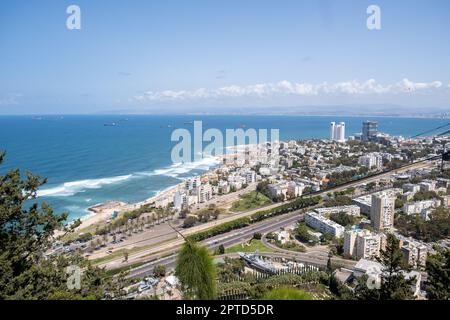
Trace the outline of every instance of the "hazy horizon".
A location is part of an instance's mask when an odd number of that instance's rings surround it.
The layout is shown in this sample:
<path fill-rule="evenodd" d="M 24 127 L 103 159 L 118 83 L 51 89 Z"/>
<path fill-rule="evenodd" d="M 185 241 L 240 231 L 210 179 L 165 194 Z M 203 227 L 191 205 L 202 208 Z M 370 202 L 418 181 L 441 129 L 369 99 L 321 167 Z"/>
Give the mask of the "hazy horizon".
<path fill-rule="evenodd" d="M 78 0 L 74 3 L 43 0 L 37 6 L 32 2 L 2 1 L 0 13 L 0 71 L 0 114 L 143 113 L 244 113 L 256 109 L 272 109 L 271 113 L 311 112 L 300 109 L 323 109 L 332 106 L 370 106 L 364 112 L 377 114 L 389 112 L 375 107 L 383 105 L 403 106 L 402 114 L 449 110 L 450 95 L 450 42 L 441 40 L 450 38 L 450 2 L 441 0 L 395 1 L 380 0 L 375 3 L 380 9 L 380 30 L 371 30 L 367 27 L 369 0 L 353 1 L 324 0 L 318 1 L 205 1 L 188 2 L 179 0 L 153 1 L 132 0 L 125 2 L 100 0 L 96 1 Z M 71 15 L 66 11 L 72 3 L 80 9 L 80 29 L 69 29 L 66 24 Z"/>

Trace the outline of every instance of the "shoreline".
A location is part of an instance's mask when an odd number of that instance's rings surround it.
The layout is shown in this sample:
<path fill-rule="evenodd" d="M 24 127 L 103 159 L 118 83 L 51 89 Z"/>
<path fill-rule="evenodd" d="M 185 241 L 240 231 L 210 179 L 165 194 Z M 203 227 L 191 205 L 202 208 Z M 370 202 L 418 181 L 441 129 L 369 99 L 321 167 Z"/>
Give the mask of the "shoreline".
<path fill-rule="evenodd" d="M 141 201 L 132 203 L 127 203 L 113 200 L 97 204 L 87 208 L 86 210 L 89 214 L 80 218 L 81 224 L 74 230 L 79 231 L 88 228 L 93 225 L 107 220 L 113 216 L 114 212 L 118 212 L 119 214 L 124 211 L 134 210 L 144 205 L 155 203 L 158 201 L 169 197 L 179 190 L 184 187 L 185 180 L 190 177 L 185 177 L 183 181 L 175 185 L 172 185 L 156 193 L 156 194 Z M 220 163 L 226 156 L 218 156 L 213 158 L 220 162 L 202 173 L 202 175 L 210 173 L 215 170 L 224 163 Z M 112 205 L 113 203 L 117 203 L 117 205 Z"/>
<path fill-rule="evenodd" d="M 86 210 L 89 214 L 80 218 L 81 224 L 74 231 L 78 231 L 89 228 L 91 226 L 103 221 L 105 222 L 113 216 L 114 212 L 120 213 L 125 211 L 129 211 L 137 209 L 141 206 L 151 204 L 171 196 L 176 192 L 184 187 L 185 180 L 190 178 L 189 177 L 185 177 L 183 181 L 175 185 L 170 186 L 165 189 L 160 191 L 154 195 L 141 201 L 133 203 L 129 203 L 113 200 L 97 204 L 87 208 Z M 217 164 L 204 171 L 201 175 L 205 175 L 211 173 L 225 165 L 224 162 L 228 157 L 234 157 L 236 153 L 243 152 L 238 149 L 243 146 L 241 145 L 237 146 L 230 146 L 225 148 L 228 150 L 235 150 L 235 153 L 221 155 L 212 157 L 218 162 Z M 243 145 L 245 147 L 255 147 L 255 145 Z"/>

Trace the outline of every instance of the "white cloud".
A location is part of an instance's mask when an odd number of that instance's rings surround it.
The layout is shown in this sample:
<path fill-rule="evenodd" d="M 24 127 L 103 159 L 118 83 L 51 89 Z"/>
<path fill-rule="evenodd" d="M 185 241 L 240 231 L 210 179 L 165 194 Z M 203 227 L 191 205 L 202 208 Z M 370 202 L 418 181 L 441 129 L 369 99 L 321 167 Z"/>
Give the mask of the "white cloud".
<path fill-rule="evenodd" d="M 341 82 L 330 84 L 326 82 L 320 84 L 302 83 L 295 83 L 284 80 L 276 83 L 265 83 L 243 86 L 233 85 L 212 89 L 199 88 L 201 89 L 176 91 L 168 90 L 155 92 L 151 91 L 139 96 L 134 97 L 134 99 L 141 102 L 150 101 L 175 101 L 219 98 L 230 97 L 259 97 L 284 96 L 288 95 L 301 96 L 336 95 L 394 94 L 411 93 L 441 88 L 443 83 L 439 81 L 427 82 L 415 82 L 405 79 L 393 84 L 385 85 L 377 83 L 375 79 L 370 79 L 364 82 L 354 81 Z"/>

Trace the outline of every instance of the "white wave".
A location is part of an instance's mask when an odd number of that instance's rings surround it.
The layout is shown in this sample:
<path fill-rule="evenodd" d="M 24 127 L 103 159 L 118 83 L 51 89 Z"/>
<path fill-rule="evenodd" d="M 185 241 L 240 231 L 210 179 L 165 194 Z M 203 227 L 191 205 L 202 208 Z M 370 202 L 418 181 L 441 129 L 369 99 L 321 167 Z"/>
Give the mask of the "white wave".
<path fill-rule="evenodd" d="M 183 164 L 178 163 L 171 166 L 171 167 L 159 170 L 155 170 L 155 175 L 163 175 L 170 176 L 176 178 L 183 174 L 189 173 L 194 170 L 201 170 L 206 171 L 220 163 L 219 159 L 215 157 L 207 157 L 209 158 L 204 158 L 198 161 L 193 162 L 181 163 Z"/>
<path fill-rule="evenodd" d="M 170 166 L 165 168 L 159 169 L 149 172 L 143 172 L 137 173 L 138 175 L 153 176 L 163 175 L 182 180 L 179 176 L 190 172 L 194 170 L 199 170 L 206 171 L 215 166 L 220 164 L 221 160 L 217 157 L 207 157 L 197 161 L 193 162 L 179 163 L 175 163 Z"/>
<path fill-rule="evenodd" d="M 120 176 L 107 178 L 94 179 L 78 180 L 80 181 L 67 182 L 55 187 L 46 189 L 39 190 L 37 193 L 37 197 L 45 197 L 43 196 L 52 197 L 61 197 L 72 196 L 80 192 L 84 192 L 88 189 L 98 189 L 102 187 L 102 186 L 114 184 L 122 182 L 133 176 L 131 175 Z"/>

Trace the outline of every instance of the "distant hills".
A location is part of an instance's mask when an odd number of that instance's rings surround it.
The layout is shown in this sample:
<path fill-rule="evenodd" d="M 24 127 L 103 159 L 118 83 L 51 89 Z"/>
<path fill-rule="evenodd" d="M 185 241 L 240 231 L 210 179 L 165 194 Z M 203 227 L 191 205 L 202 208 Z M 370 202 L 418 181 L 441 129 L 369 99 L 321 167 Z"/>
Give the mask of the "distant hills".
<path fill-rule="evenodd" d="M 278 107 L 274 106 L 270 107 L 220 107 L 214 106 L 178 107 L 174 106 L 170 107 L 155 107 L 144 109 L 107 110 L 98 113 L 107 114 L 153 114 L 158 115 L 168 114 L 211 115 L 300 115 L 311 116 L 315 115 L 320 116 L 375 116 L 398 117 L 413 117 L 436 118 L 450 118 L 450 107 L 425 107 L 421 108 L 417 107 L 412 107 L 390 104 L 357 104 L 353 105 L 329 105 Z"/>

